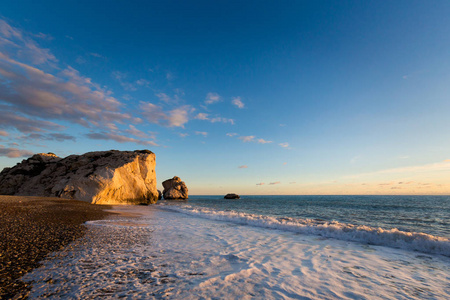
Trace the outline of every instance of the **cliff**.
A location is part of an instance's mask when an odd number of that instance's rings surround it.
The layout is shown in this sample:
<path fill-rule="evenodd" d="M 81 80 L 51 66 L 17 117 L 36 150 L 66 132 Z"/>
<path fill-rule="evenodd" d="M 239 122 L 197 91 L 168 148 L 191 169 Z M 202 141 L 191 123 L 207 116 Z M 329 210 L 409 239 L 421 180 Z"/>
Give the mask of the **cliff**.
<path fill-rule="evenodd" d="M 86 201 L 95 204 L 148 204 L 155 203 L 158 199 L 158 192 L 156 187 L 155 156 L 150 150 L 124 151 L 110 150 L 112 151 L 91 152 L 81 155 L 71 155 L 65 158 L 60 158 L 51 153 L 46 154 L 42 153 L 34 155 L 11 168 L 5 168 L 0 174 L 0 194 L 9 195 L 51 196 Z"/>

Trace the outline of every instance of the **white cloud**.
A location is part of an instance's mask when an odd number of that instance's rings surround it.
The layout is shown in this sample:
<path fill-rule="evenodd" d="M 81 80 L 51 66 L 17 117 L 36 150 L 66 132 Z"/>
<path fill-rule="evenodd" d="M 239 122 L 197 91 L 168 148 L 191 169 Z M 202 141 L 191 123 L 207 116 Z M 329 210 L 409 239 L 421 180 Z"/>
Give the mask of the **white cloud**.
<path fill-rule="evenodd" d="M 252 142 L 254 140 L 255 136 L 241 136 L 237 138 L 241 140 L 244 142 Z"/>
<path fill-rule="evenodd" d="M 134 135 L 134 136 L 146 139 L 155 139 L 155 137 L 154 135 L 150 135 L 138 129 L 134 126 L 133 125 L 129 125 L 129 129 L 123 131 L 129 134 Z"/>
<path fill-rule="evenodd" d="M 194 119 L 203 120 L 209 120 L 208 115 L 209 114 L 203 113 L 198 113 L 194 118 Z"/>
<path fill-rule="evenodd" d="M 183 138 L 187 136 L 189 136 L 189 134 L 185 133 L 179 133 L 179 136 Z"/>
<path fill-rule="evenodd" d="M 280 143 L 279 146 L 281 146 L 281 147 L 289 149 L 290 147 L 289 143 L 285 142 L 287 143 Z"/>
<path fill-rule="evenodd" d="M 240 169 L 245 169 L 249 167 L 246 165 L 242 165 L 237 167 Z"/>
<path fill-rule="evenodd" d="M 144 117 L 150 122 L 168 127 L 180 127 L 184 128 L 184 124 L 189 121 L 188 115 L 192 108 L 188 105 L 182 106 L 164 113 L 162 107 L 153 104 L 148 102 L 141 102 L 140 108 Z"/>
<path fill-rule="evenodd" d="M 226 136 L 233 137 L 239 135 L 236 133 L 227 133 Z"/>
<path fill-rule="evenodd" d="M 205 100 L 205 104 L 212 104 L 220 101 L 220 97 L 217 93 L 213 93 L 211 92 L 209 93 L 208 93 Z"/>
<path fill-rule="evenodd" d="M 257 139 L 257 143 L 262 144 L 272 143 L 272 141 L 268 141 L 261 138 L 259 139 Z"/>
<path fill-rule="evenodd" d="M 232 104 L 236 106 L 241 109 L 244 108 L 244 104 L 241 100 L 241 97 L 234 97 L 232 100 Z"/>

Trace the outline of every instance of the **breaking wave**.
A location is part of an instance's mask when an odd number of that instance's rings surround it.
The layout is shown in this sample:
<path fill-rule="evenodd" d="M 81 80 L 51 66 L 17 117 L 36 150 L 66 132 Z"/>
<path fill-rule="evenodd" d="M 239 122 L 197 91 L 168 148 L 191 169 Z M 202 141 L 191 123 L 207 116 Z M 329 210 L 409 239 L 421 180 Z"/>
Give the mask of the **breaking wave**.
<path fill-rule="evenodd" d="M 161 208 L 209 219 L 231 222 L 238 224 L 282 230 L 305 234 L 314 235 L 348 241 L 358 242 L 367 244 L 385 246 L 395 248 L 399 248 L 433 254 L 438 254 L 450 257 L 450 239 L 419 232 L 410 232 L 402 231 L 396 228 L 390 229 L 377 228 L 364 225 L 357 225 L 342 223 L 335 221 L 329 221 L 313 219 L 306 219 L 287 217 L 275 217 L 232 211 L 220 211 L 207 208 L 195 207 L 188 205 L 181 206 L 166 204 L 158 204 Z"/>

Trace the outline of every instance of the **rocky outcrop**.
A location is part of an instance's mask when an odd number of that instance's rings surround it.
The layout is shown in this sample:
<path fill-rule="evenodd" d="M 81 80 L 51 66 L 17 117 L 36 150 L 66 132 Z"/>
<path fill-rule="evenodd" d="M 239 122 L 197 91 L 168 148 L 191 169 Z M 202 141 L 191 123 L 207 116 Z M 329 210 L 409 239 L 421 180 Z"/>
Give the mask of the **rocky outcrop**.
<path fill-rule="evenodd" d="M 225 194 L 224 199 L 240 199 L 240 196 L 236 194 L 232 193 L 230 193 L 226 195 Z"/>
<path fill-rule="evenodd" d="M 81 155 L 71 155 L 65 158 L 60 158 L 51 153 L 46 154 L 42 153 L 34 155 L 30 158 L 22 161 L 12 168 L 5 168 L 0 174 L 0 194 L 15 195 L 49 196 L 80 200 L 98 204 L 146 204 L 155 203 L 158 198 L 158 192 L 156 186 L 155 161 L 155 154 L 148 150 L 126 151 L 110 150 L 112 151 L 91 152 Z"/>
<path fill-rule="evenodd" d="M 179 177 L 175 176 L 171 179 L 165 180 L 162 184 L 164 188 L 163 193 L 164 200 L 165 199 L 187 199 L 188 197 L 188 189 L 184 182 L 179 178 Z"/>

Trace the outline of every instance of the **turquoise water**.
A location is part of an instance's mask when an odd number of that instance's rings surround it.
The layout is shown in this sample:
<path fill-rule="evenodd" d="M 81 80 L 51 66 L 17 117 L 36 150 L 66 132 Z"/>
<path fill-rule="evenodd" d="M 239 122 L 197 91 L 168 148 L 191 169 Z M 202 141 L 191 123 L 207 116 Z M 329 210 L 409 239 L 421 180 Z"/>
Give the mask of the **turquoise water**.
<path fill-rule="evenodd" d="M 220 196 L 191 196 L 188 201 L 189 205 L 209 208 L 222 211 L 233 211 L 277 217 L 286 217 L 330 221 L 335 221 L 357 225 L 364 225 L 389 229 L 395 228 L 407 232 L 420 232 L 442 237 L 450 238 L 450 196 L 245 196 L 237 200 L 227 200 Z"/>

